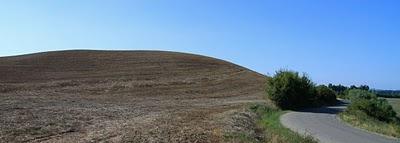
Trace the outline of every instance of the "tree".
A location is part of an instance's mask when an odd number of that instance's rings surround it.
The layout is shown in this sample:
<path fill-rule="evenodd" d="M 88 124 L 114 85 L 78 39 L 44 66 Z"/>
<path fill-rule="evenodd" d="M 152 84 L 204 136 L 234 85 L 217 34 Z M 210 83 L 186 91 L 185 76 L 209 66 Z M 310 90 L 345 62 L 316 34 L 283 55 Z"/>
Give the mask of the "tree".
<path fill-rule="evenodd" d="M 277 106 L 283 109 L 294 109 L 309 106 L 312 102 L 313 96 L 315 95 L 314 84 L 305 74 L 301 75 L 297 72 L 285 70 L 277 71 L 275 75 L 267 81 L 267 85 L 266 89 L 267 95 Z"/>
<path fill-rule="evenodd" d="M 349 88 L 340 84 L 338 85 L 334 85 L 330 83 L 328 86 L 329 88 L 335 91 L 337 95 L 343 95 L 344 93 L 344 92 Z"/>
<path fill-rule="evenodd" d="M 354 85 L 351 85 L 349 89 L 357 89 L 369 91 L 369 89 L 370 89 L 368 85 L 361 85 L 358 87 Z"/>
<path fill-rule="evenodd" d="M 359 89 L 369 91 L 369 89 L 370 89 L 368 85 L 361 85 L 357 88 Z"/>

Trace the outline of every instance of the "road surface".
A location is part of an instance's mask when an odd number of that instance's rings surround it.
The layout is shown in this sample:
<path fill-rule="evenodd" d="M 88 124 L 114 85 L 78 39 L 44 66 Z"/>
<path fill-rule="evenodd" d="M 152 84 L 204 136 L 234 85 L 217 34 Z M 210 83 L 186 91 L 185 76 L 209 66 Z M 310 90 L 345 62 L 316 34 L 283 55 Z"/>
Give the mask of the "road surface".
<path fill-rule="evenodd" d="M 349 126 L 338 119 L 337 114 L 345 109 L 347 103 L 341 102 L 339 105 L 319 108 L 308 109 L 300 111 L 292 112 L 282 115 L 280 119 L 282 124 L 286 127 L 301 134 L 305 134 L 310 135 L 317 139 L 322 143 L 400 143 L 400 140 L 386 137 Z"/>

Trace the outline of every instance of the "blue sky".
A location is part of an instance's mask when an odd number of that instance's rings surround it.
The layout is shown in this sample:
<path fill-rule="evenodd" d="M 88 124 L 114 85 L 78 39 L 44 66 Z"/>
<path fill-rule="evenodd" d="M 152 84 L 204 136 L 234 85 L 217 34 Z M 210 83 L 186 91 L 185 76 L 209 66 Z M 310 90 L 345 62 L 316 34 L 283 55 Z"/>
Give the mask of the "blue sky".
<path fill-rule="evenodd" d="M 308 73 L 313 80 L 318 83 L 363 84 L 367 84 L 375 88 L 388 89 L 400 89 L 400 1 L 394 0 L 390 1 L 378 0 L 374 1 L 360 0 L 278 0 L 274 1 L 220 0 L 83 0 L 7 0 L 3 0 L 0 6 L 0 56 L 5 56 L 46 51 L 74 49 L 138 50 L 146 49 L 151 50 L 164 50 L 197 53 L 227 60 L 268 75 L 281 68 L 290 69 Z"/>

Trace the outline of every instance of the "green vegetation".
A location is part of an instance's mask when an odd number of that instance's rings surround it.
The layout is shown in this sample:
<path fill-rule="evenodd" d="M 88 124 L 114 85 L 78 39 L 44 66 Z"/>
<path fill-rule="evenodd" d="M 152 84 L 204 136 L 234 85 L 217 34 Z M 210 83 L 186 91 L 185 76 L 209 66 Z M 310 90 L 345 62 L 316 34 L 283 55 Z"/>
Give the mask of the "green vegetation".
<path fill-rule="evenodd" d="M 350 99 L 352 102 L 352 100 L 363 99 L 371 99 L 376 98 L 376 95 L 368 91 L 364 90 L 356 89 L 351 89 L 353 90 L 348 90 L 346 93 L 346 99 Z"/>
<path fill-rule="evenodd" d="M 334 91 L 326 86 L 324 85 L 320 85 L 316 87 L 316 98 L 318 98 L 313 101 L 318 101 L 322 102 L 319 104 L 326 105 L 332 105 L 336 103 L 337 102 L 336 95 L 335 91 Z M 314 103 L 317 104 L 319 103 Z"/>
<path fill-rule="evenodd" d="M 328 84 L 328 87 L 336 92 L 337 96 L 343 98 L 341 97 L 345 95 L 345 91 L 349 88 L 340 84 L 338 85 Z"/>
<path fill-rule="evenodd" d="M 228 133 L 224 135 L 224 137 L 226 141 L 227 142 L 248 143 L 259 143 L 263 142 L 259 140 L 258 139 L 251 136 L 244 132 L 237 132 L 235 133 Z"/>
<path fill-rule="evenodd" d="M 340 98 L 341 98 L 345 99 L 347 94 L 349 90 L 356 89 L 362 90 L 369 91 L 369 89 L 370 89 L 368 85 L 361 85 L 357 87 L 358 86 L 352 85 L 350 87 L 344 86 L 340 84 L 338 85 L 328 84 L 328 87 L 336 92 L 337 96 Z"/>
<path fill-rule="evenodd" d="M 396 112 L 395 112 L 390 104 L 384 99 L 379 99 L 372 93 L 367 91 L 359 90 L 351 90 L 350 89 L 349 94 L 351 100 L 351 104 L 347 107 L 348 111 L 360 111 L 366 113 L 367 115 L 372 117 L 381 121 L 394 121 L 396 116 Z"/>
<path fill-rule="evenodd" d="M 238 132 L 229 132 L 224 134 L 225 139 L 227 142 L 248 143 L 317 143 L 318 141 L 309 135 L 301 135 L 286 128 L 280 123 L 280 116 L 287 112 L 282 110 L 281 110 L 268 104 L 258 103 L 254 103 L 249 105 L 246 111 L 252 113 L 245 115 L 254 122 L 247 122 L 243 124 L 247 128 L 252 130 L 242 130 Z M 237 127 L 241 128 L 239 124 Z"/>
<path fill-rule="evenodd" d="M 380 98 L 370 90 L 369 86 L 365 85 L 348 87 L 341 85 L 334 85 L 330 84 L 327 86 L 322 85 L 316 86 L 305 74 L 301 75 L 297 72 L 284 70 L 280 70 L 272 77 L 267 81 L 266 92 L 268 97 L 281 109 L 296 109 L 308 107 L 312 107 L 326 105 L 331 105 L 336 103 L 336 96 L 338 95 L 342 98 L 349 99 L 351 102 L 347 109 L 339 115 L 343 120 L 355 126 L 371 131 L 395 137 L 400 137 L 400 119 L 396 116 L 396 112 L 386 99 Z M 279 121 L 279 116 L 283 114 L 285 111 L 277 109 L 273 109 L 258 107 L 254 107 L 255 112 L 262 112 L 261 124 L 268 129 L 271 139 L 275 138 L 283 140 L 286 142 L 312 142 L 315 140 L 300 136 L 283 127 L 282 126 Z M 395 105 L 400 106 L 400 102 Z"/>
<path fill-rule="evenodd" d="M 350 87 L 344 86 L 340 84 L 337 85 L 329 84 L 328 87 L 335 91 L 337 93 L 338 97 L 342 98 L 346 95 L 349 90 L 354 89 L 358 89 L 363 90 L 370 91 L 375 94 L 375 95 L 379 97 L 392 98 L 400 98 L 400 90 L 388 90 L 370 89 L 371 88 L 367 85 L 362 85 L 358 86 L 352 85 Z"/>
<path fill-rule="evenodd" d="M 376 94 L 378 97 L 393 98 L 400 98 L 400 90 L 372 90 L 372 92 Z"/>
<path fill-rule="evenodd" d="M 380 121 L 371 117 L 367 115 L 363 112 L 358 111 L 354 111 L 350 113 L 348 112 L 344 112 L 340 114 L 339 115 L 342 120 L 356 127 L 368 130 L 369 131 L 378 133 L 394 137 L 400 137 L 400 127 L 398 123 L 390 122 L 386 122 Z"/>
<path fill-rule="evenodd" d="M 300 76 L 299 73 L 290 71 L 284 71 L 280 70 L 282 71 L 278 71 L 274 77 L 267 81 L 266 91 L 270 98 L 275 104 L 283 109 L 294 109 L 307 106 L 308 103 L 311 103 L 311 97 L 313 90 L 313 84 L 309 78 L 304 75 Z"/>
<path fill-rule="evenodd" d="M 268 140 L 268 142 L 277 143 L 317 143 L 317 141 L 312 137 L 308 135 L 309 136 L 303 136 L 296 133 L 284 127 L 280 122 L 280 116 L 285 113 L 285 111 L 278 109 L 272 108 L 264 105 L 258 104 L 251 106 L 251 110 L 256 113 L 260 116 L 260 119 L 258 123 L 265 131 L 266 137 Z"/>
<path fill-rule="evenodd" d="M 347 109 L 342 113 L 341 112 L 340 116 L 343 120 L 355 126 L 371 131 L 381 133 L 387 135 L 396 137 L 400 137 L 400 124 L 399 120 L 396 116 L 396 113 L 388 102 L 387 100 L 379 98 L 371 92 L 364 90 L 357 89 L 353 89 L 348 91 L 346 96 L 351 102 Z"/>
<path fill-rule="evenodd" d="M 295 109 L 307 107 L 319 106 L 328 104 L 332 104 L 336 102 L 336 93 L 332 91 L 332 90 L 325 86 L 321 86 L 315 87 L 315 85 L 305 74 L 301 75 L 297 72 L 284 70 L 280 70 L 271 78 L 267 82 L 266 91 L 267 95 L 276 105 L 282 109 Z"/>
<path fill-rule="evenodd" d="M 248 143 L 317 143 L 318 141 L 309 135 L 301 135 L 286 128 L 281 124 L 280 120 L 280 116 L 287 112 L 275 107 L 264 103 L 255 103 L 249 105 L 247 110 L 252 114 L 246 115 L 254 121 L 252 124 L 245 125 L 252 130 L 247 131 L 233 132 L 229 132 L 224 134 L 225 139 L 227 142 Z"/>
<path fill-rule="evenodd" d="M 396 111 L 398 117 L 400 117 L 400 99 L 398 98 L 385 98 L 393 108 L 394 110 L 395 111 Z"/>

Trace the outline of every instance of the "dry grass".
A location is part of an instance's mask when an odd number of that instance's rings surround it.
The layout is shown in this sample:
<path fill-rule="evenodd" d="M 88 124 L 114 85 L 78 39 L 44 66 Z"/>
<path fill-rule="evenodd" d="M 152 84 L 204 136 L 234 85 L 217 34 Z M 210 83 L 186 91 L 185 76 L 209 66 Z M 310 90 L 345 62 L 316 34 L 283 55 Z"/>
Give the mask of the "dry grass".
<path fill-rule="evenodd" d="M 369 131 L 378 133 L 393 137 L 399 138 L 400 136 L 400 126 L 399 124 L 394 122 L 392 123 L 383 122 L 370 117 L 364 113 L 358 112 L 353 111 L 352 113 L 344 112 L 340 113 L 339 115 L 342 120 L 356 127 L 367 130 Z"/>
<path fill-rule="evenodd" d="M 91 51 L 63 51 L 12 57 L 4 57 L 0 59 L 0 142 L 224 142 L 224 136 L 237 122 L 230 124 L 224 124 L 227 120 L 236 117 L 247 103 L 262 102 L 264 76 L 236 65 L 223 61 L 207 57 L 180 53 L 140 51 L 129 52 Z"/>

